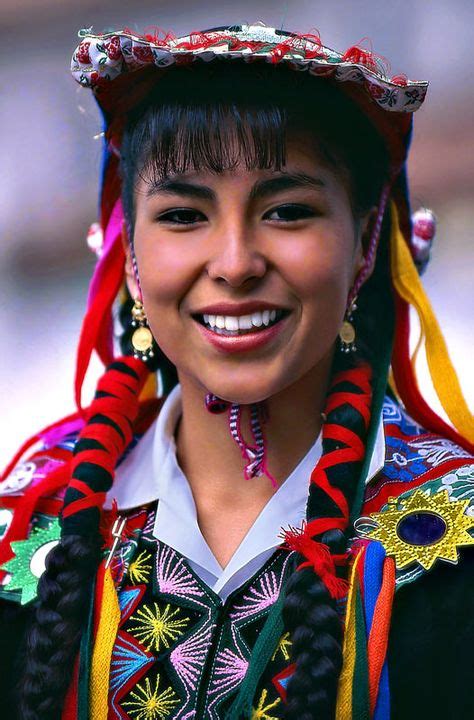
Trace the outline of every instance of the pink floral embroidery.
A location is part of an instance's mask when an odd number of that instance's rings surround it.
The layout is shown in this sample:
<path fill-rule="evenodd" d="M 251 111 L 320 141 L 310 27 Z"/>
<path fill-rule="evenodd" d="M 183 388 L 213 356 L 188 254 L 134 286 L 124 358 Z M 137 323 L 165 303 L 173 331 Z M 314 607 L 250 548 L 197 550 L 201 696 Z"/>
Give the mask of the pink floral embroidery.
<path fill-rule="evenodd" d="M 226 648 L 218 654 L 216 662 L 216 669 L 215 673 L 217 678 L 215 682 L 215 688 L 223 689 L 238 684 L 244 677 L 248 667 L 248 661 L 244 659 L 239 649 L 237 648 L 238 655 L 229 648 Z"/>
<path fill-rule="evenodd" d="M 115 36 L 105 43 L 105 49 L 108 57 L 112 60 L 119 60 L 122 56 L 120 40 L 119 36 Z"/>
<path fill-rule="evenodd" d="M 278 576 L 274 571 L 269 571 L 260 578 L 256 585 L 250 587 L 249 591 L 243 598 L 243 603 L 235 607 L 231 614 L 231 620 L 239 620 L 253 615 L 266 609 L 275 603 L 279 596 L 281 585 L 281 575 Z"/>
<path fill-rule="evenodd" d="M 202 671 L 211 640 L 211 628 L 209 627 L 192 636 L 174 649 L 170 655 L 170 659 L 173 666 L 184 685 L 189 687 L 192 691 L 196 690 L 199 678 Z"/>
<path fill-rule="evenodd" d="M 160 592 L 164 593 L 177 595 L 183 597 L 202 597 L 203 593 L 195 579 L 187 569 L 182 556 L 178 559 L 175 551 L 167 545 L 161 545 L 158 549 L 156 558 L 157 578 Z"/>

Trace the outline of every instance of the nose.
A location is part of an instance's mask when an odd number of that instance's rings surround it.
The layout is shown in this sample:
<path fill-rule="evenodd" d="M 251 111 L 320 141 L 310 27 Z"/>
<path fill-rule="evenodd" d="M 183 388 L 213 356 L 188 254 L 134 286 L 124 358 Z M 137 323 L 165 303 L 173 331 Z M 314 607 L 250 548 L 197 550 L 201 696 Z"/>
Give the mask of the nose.
<path fill-rule="evenodd" d="M 252 279 L 262 278 L 267 270 L 267 260 L 262 250 L 258 248 L 255 236 L 250 229 L 244 222 L 238 224 L 230 219 L 226 226 L 221 226 L 220 231 L 216 234 L 212 256 L 207 265 L 207 273 L 212 280 L 226 282 L 229 286 L 237 288 Z"/>

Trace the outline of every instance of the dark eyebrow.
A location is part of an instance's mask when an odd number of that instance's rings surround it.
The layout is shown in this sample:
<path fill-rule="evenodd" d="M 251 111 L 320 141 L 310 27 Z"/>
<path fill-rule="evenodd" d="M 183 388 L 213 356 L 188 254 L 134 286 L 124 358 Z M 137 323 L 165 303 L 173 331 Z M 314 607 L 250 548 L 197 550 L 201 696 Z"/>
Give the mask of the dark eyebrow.
<path fill-rule="evenodd" d="M 311 176 L 304 173 L 290 173 L 257 181 L 251 190 L 248 198 L 252 200 L 268 197 L 281 191 L 310 186 L 318 190 L 324 189 L 325 185 L 324 181 L 320 178 Z M 147 199 L 158 193 L 172 194 L 176 194 L 188 197 L 214 201 L 216 200 L 216 193 L 209 187 L 192 183 L 187 181 L 168 179 L 153 182 L 149 187 L 146 193 Z"/>
<path fill-rule="evenodd" d="M 285 190 L 289 190 L 304 187 L 312 187 L 319 190 L 325 187 L 325 184 L 321 178 L 310 176 L 304 173 L 294 173 L 290 174 L 285 174 L 256 182 L 250 193 L 250 199 L 264 198 Z"/>
<path fill-rule="evenodd" d="M 149 198 L 158 193 L 171 194 L 176 194 L 188 197 L 209 200 L 215 200 L 215 194 L 213 190 L 206 186 L 194 184 L 186 181 L 181 181 L 167 179 L 160 181 L 155 181 L 149 185 L 146 193 L 146 197 Z"/>

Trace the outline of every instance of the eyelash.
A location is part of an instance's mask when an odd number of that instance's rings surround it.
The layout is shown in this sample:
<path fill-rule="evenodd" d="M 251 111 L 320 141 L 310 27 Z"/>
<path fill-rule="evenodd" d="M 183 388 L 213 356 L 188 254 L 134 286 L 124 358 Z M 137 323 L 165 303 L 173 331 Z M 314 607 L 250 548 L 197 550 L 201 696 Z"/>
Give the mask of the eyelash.
<path fill-rule="evenodd" d="M 295 222 L 299 220 L 314 217 L 317 213 L 311 208 L 307 206 L 287 203 L 279 206 L 266 213 L 266 215 L 274 213 L 283 210 L 300 211 L 300 217 L 284 220 L 278 220 L 275 222 Z M 189 208 L 178 208 L 168 211 L 157 217 L 157 222 L 167 223 L 177 225 L 194 225 L 192 221 L 178 221 L 166 219 L 172 216 L 184 215 L 201 215 L 204 217 L 203 213 Z"/>

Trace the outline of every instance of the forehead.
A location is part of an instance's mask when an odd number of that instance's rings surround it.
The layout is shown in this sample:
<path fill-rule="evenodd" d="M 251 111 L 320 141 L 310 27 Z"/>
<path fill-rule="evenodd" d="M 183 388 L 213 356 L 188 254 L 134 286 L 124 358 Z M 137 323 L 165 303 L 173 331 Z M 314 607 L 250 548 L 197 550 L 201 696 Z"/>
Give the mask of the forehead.
<path fill-rule="evenodd" d="M 207 146 L 201 155 L 185 157 L 187 148 L 185 142 L 177 143 L 170 153 L 174 162 L 162 167 L 152 148 L 148 157 L 144 158 L 142 169 L 138 176 L 139 184 L 160 183 L 170 180 L 193 180 L 205 178 L 210 179 L 223 176 L 244 178 L 271 177 L 276 172 L 290 174 L 314 173 L 317 169 L 321 174 L 334 174 L 335 168 L 323 143 L 319 142 L 317 136 L 305 128 L 289 128 L 281 135 L 278 157 L 272 157 L 271 147 L 267 147 L 266 162 L 262 163 L 256 147 L 254 153 L 249 152 L 249 146 L 245 146 L 247 153 L 241 152 L 245 142 L 236 128 L 223 122 L 227 134 L 217 140 L 211 136 L 206 138 Z M 206 162 L 206 148 L 209 152 L 209 159 L 213 151 L 220 153 L 219 160 Z M 222 153 L 224 141 L 226 148 Z"/>

